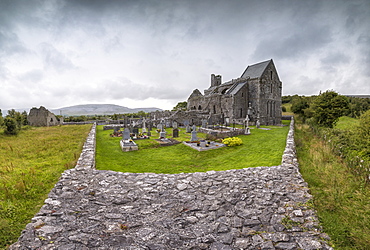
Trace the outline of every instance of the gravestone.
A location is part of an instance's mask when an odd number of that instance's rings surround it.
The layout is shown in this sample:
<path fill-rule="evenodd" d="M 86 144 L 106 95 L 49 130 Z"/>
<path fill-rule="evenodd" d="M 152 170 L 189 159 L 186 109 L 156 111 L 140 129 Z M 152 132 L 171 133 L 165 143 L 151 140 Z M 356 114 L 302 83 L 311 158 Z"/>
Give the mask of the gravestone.
<path fill-rule="evenodd" d="M 131 139 L 130 135 L 130 131 L 129 128 L 125 128 L 123 134 L 123 140 L 127 140 Z"/>
<path fill-rule="evenodd" d="M 249 122 L 250 118 L 249 120 L 249 115 L 247 115 L 245 120 L 246 124 L 245 130 L 245 134 L 248 135 L 250 134 Z"/>
<path fill-rule="evenodd" d="M 191 133 L 191 130 L 190 125 L 186 125 L 186 133 Z"/>
<path fill-rule="evenodd" d="M 166 122 L 167 123 L 165 123 L 167 128 L 171 127 L 171 123 L 168 119 Z"/>
<path fill-rule="evenodd" d="M 207 124 L 207 120 L 206 119 L 202 119 L 202 128 L 206 128 Z"/>
<path fill-rule="evenodd" d="M 151 136 L 152 124 L 152 123 L 150 120 L 148 123 L 148 128 L 147 135 L 150 136 Z"/>
<path fill-rule="evenodd" d="M 145 117 L 142 122 L 142 133 L 146 133 L 147 131 L 146 126 L 146 122 Z"/>
<path fill-rule="evenodd" d="M 178 123 L 175 121 L 173 121 L 172 126 L 174 129 L 177 128 L 178 128 Z"/>
<path fill-rule="evenodd" d="M 162 138 L 166 138 L 166 132 L 164 128 L 164 120 L 162 119 L 160 126 L 161 124 L 160 128 L 161 126 L 160 136 L 161 140 Z"/>
<path fill-rule="evenodd" d="M 174 128 L 173 131 L 173 137 L 175 138 L 179 137 L 179 129 L 178 128 Z"/>
<path fill-rule="evenodd" d="M 137 137 L 139 133 L 139 129 L 137 128 L 133 128 L 133 132 Z"/>
<path fill-rule="evenodd" d="M 197 135 L 196 127 L 197 126 L 193 125 L 193 129 L 191 133 L 191 139 L 192 143 L 193 141 L 197 141 L 198 140 Z"/>

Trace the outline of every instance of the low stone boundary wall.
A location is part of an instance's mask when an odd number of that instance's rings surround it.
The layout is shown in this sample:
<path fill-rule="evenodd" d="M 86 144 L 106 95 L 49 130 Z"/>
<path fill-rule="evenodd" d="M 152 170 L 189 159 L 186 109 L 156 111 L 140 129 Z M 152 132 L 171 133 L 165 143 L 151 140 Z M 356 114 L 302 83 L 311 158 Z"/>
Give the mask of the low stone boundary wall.
<path fill-rule="evenodd" d="M 192 173 L 170 174 L 138 173 L 126 173 L 94 169 L 95 127 L 91 130 L 76 167 L 65 171 L 59 181 L 51 191 L 45 204 L 26 227 L 18 241 L 10 249 L 169 249 L 325 249 L 332 249 L 325 241 L 330 239 L 326 234 L 322 233 L 315 212 L 309 204 L 311 198 L 306 183 L 299 172 L 294 143 L 294 122 L 292 121 L 288 135 L 286 148 L 282 157 L 282 164 L 278 166 Z"/>
<path fill-rule="evenodd" d="M 206 128 L 204 128 L 200 127 L 198 131 L 202 133 L 209 134 L 218 138 L 223 138 L 236 136 L 245 134 L 245 130 L 244 129 L 232 128 L 228 127 L 224 129 L 226 130 L 217 130 Z"/>
<path fill-rule="evenodd" d="M 125 128 L 125 125 L 123 124 L 111 124 L 103 126 L 103 130 L 113 130 L 115 128 L 121 128 L 119 129 L 124 128 Z"/>

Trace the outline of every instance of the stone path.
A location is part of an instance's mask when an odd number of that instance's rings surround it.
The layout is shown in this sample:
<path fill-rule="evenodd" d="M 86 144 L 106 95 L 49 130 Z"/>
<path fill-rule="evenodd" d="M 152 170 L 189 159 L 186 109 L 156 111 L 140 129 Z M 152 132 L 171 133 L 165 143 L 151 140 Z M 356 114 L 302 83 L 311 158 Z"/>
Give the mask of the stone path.
<path fill-rule="evenodd" d="M 43 206 L 23 232 L 17 243 L 13 244 L 10 249 L 196 249 L 333 249 L 325 242 L 330 239 L 326 234 L 322 233 L 314 211 L 310 205 L 311 196 L 306 184 L 299 173 L 294 151 L 293 126 L 291 126 L 281 166 L 265 167 L 202 173 L 178 174 L 174 175 L 146 173 L 139 174 L 94 170 L 94 157 L 95 127 L 90 133 L 76 168 L 64 172 Z"/>

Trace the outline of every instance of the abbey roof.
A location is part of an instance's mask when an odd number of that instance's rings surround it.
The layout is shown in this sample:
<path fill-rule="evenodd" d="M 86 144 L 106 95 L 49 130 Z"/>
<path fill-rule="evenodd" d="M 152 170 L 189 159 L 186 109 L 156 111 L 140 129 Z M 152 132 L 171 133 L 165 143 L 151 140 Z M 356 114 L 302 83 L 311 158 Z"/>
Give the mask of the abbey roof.
<path fill-rule="evenodd" d="M 252 79 L 261 77 L 267 67 L 270 63 L 274 63 L 273 62 L 271 58 L 270 60 L 262 62 L 252 65 L 248 66 L 241 76 L 243 78 L 248 78 L 248 77 Z"/>

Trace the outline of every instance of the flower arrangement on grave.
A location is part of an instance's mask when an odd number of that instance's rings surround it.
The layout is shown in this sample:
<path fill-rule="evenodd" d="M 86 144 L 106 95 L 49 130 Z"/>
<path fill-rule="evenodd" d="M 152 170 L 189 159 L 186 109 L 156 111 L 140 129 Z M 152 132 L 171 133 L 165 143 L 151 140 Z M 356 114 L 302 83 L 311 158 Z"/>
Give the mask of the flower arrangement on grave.
<path fill-rule="evenodd" d="M 228 137 L 230 138 L 226 138 L 222 140 L 222 143 L 225 144 L 230 147 L 235 146 L 237 146 L 243 144 L 242 140 L 238 137 Z"/>

